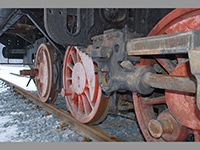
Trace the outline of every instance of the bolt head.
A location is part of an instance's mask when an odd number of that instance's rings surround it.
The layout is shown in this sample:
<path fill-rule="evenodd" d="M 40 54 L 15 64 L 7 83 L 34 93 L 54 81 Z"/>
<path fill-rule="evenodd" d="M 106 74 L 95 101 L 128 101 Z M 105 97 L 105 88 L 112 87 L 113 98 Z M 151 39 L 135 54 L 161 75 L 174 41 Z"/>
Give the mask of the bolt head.
<path fill-rule="evenodd" d="M 160 138 L 162 136 L 163 132 L 162 126 L 160 122 L 157 120 L 153 119 L 149 121 L 148 126 L 149 131 L 151 135 L 155 138 Z"/>

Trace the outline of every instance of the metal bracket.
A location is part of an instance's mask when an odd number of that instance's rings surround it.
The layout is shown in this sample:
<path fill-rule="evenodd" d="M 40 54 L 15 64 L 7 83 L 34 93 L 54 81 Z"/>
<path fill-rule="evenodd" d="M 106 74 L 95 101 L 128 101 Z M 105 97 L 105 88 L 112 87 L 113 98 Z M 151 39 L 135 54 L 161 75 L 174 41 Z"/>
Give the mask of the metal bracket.
<path fill-rule="evenodd" d="M 64 9 L 66 8 L 48 8 L 44 9 L 44 22 L 45 28 L 48 34 L 51 38 L 53 40 L 57 43 L 59 43 L 64 47 L 66 47 L 70 45 L 79 46 L 83 46 L 85 47 L 92 43 L 91 38 L 92 37 L 96 35 L 102 34 L 105 30 L 113 28 L 117 28 L 119 29 L 123 28 L 126 22 L 127 15 L 126 12 L 127 10 L 119 9 L 117 10 L 122 13 L 119 14 L 117 13 L 115 18 L 109 18 L 109 11 L 105 11 L 105 9 L 88 9 L 83 8 L 79 9 L 70 8 Z"/>
<path fill-rule="evenodd" d="M 199 62 L 200 56 L 200 47 L 189 51 L 188 53 L 189 55 L 189 59 L 190 63 L 191 73 L 195 76 L 197 85 L 195 86 L 197 86 L 196 95 L 196 101 L 198 109 L 200 110 L 200 66 Z"/>
<path fill-rule="evenodd" d="M 1 26 L 0 31 L 0 35 L 1 37 L 3 33 L 7 30 L 8 30 L 9 26 L 10 27 L 24 15 L 22 14 L 20 9 L 16 9 L 16 11 L 15 9 L 5 23 Z"/>
<path fill-rule="evenodd" d="M 26 86 L 27 88 L 28 86 L 29 85 L 31 80 L 33 80 L 34 84 L 35 82 L 34 77 L 32 76 L 30 76 L 30 78 Z"/>
<path fill-rule="evenodd" d="M 161 35 L 149 37 L 132 39 L 129 40 L 126 45 L 127 49 L 128 55 L 154 55 L 173 54 L 184 54 L 188 53 L 188 51 L 198 47 L 200 46 L 200 40 L 199 42 L 200 36 L 200 30 L 191 30 L 193 31 L 188 31 L 179 33 L 175 33 L 171 34 Z"/>
<path fill-rule="evenodd" d="M 56 49 L 61 56 L 63 57 L 64 55 L 64 50 L 62 51 L 60 46 L 53 41 L 51 39 L 46 32 L 44 26 L 38 18 L 34 13 L 35 12 L 29 11 L 31 10 L 22 9 L 21 12 L 28 17 L 37 28 L 47 39 Z"/>

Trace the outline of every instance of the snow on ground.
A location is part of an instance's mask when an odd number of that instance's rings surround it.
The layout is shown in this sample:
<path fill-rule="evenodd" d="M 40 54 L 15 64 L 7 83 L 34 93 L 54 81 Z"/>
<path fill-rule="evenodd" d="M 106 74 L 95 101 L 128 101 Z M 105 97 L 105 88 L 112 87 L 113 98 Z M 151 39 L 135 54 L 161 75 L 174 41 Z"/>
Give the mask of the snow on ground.
<path fill-rule="evenodd" d="M 15 135 L 16 135 L 17 131 L 18 130 L 17 125 L 13 125 L 6 128 L 5 127 L 6 123 L 7 123 L 13 120 L 14 119 L 10 116 L 0 116 L 0 142 L 6 142 L 10 141 L 11 138 Z"/>
<path fill-rule="evenodd" d="M 1 80 L 0 83 L 0 142 L 79 142 L 84 139 L 66 126 L 61 128 L 62 122 L 58 120 L 51 115 L 46 115 L 46 111 L 39 109 L 35 109 L 38 107 L 33 103 L 28 103 L 29 99 L 22 99 L 20 95 L 16 95 L 5 86 Z M 30 91 L 36 91 L 35 83 L 32 80 L 27 88 L 26 86 L 27 82 L 28 82 L 29 78 L 21 77 L 10 74 L 11 73 L 19 74 L 19 70 L 28 69 L 28 67 L 4 66 L 0 66 L 0 77 L 9 81 L 21 87 Z"/>
<path fill-rule="evenodd" d="M 9 73 L 12 73 L 19 74 L 19 71 L 23 69 L 29 69 L 29 67 L 5 66 L 0 65 L 0 77 L 9 81 L 27 90 L 34 91 L 36 91 L 36 89 L 35 85 L 32 80 L 27 88 L 26 86 L 27 82 L 28 82 L 29 78 L 16 76 Z M 18 130 L 17 125 L 13 125 L 6 128 L 5 129 L 5 124 L 13 120 L 13 117 L 11 117 L 13 115 L 15 115 L 15 113 L 11 113 L 11 115 L 11 116 L 6 116 L 0 116 L 0 142 L 6 142 L 10 141 L 11 137 L 13 137 L 13 135 L 16 135 L 17 131 Z M 1 88 L 0 91 L 0 95 L 8 89 L 5 88 Z M 1 104 L 0 106 L 0 110 L 1 112 L 3 107 Z M 21 111 L 19 114 L 22 113 Z"/>
<path fill-rule="evenodd" d="M 29 78 L 25 77 L 20 77 L 9 73 L 12 73 L 19 74 L 19 71 L 25 69 L 29 69 L 29 67 L 25 67 L 13 66 L 8 66 L 8 65 L 6 66 L 0 65 L 0 77 L 13 83 L 27 90 L 32 91 L 36 91 L 36 87 L 33 81 L 32 80 L 27 88 L 26 86 L 27 82 L 28 84 Z"/>

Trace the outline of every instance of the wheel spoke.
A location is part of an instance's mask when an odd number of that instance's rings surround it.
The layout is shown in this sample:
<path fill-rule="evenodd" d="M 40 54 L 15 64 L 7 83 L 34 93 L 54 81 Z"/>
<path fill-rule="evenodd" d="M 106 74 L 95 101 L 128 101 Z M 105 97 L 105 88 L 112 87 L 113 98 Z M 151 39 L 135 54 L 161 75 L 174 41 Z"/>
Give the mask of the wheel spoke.
<path fill-rule="evenodd" d="M 68 80 L 72 80 L 72 78 L 70 77 L 68 78 L 66 79 Z"/>
<path fill-rule="evenodd" d="M 89 114 L 91 110 L 91 108 L 89 102 L 88 103 L 87 98 L 82 95 L 81 95 L 84 107 L 85 114 Z"/>
<path fill-rule="evenodd" d="M 77 62 L 77 55 L 76 57 L 77 54 L 73 52 L 69 53 L 71 54 L 71 57 L 74 64 L 78 63 Z"/>
<path fill-rule="evenodd" d="M 165 97 L 157 97 L 159 98 L 149 99 L 142 102 L 144 106 L 145 105 L 151 105 L 158 104 L 162 104 L 166 102 Z"/>
<path fill-rule="evenodd" d="M 84 110 L 83 107 L 83 101 L 79 95 L 78 97 L 78 113 L 79 115 L 84 112 L 82 111 Z"/>
<path fill-rule="evenodd" d="M 89 89 L 90 89 L 90 85 L 89 87 L 88 82 L 86 82 L 85 87 Z"/>
<path fill-rule="evenodd" d="M 70 63 L 66 65 L 68 66 L 70 70 L 73 70 L 73 66 L 72 63 Z"/>
<path fill-rule="evenodd" d="M 41 91 L 43 91 L 43 83 L 41 82 L 39 82 L 39 86 Z"/>
<path fill-rule="evenodd" d="M 90 99 L 90 97 L 88 91 L 84 91 L 84 95 L 85 94 L 87 99 L 89 103 L 92 108 L 94 107 Z"/>
<path fill-rule="evenodd" d="M 73 109 L 74 107 L 76 111 L 78 108 L 78 100 L 72 100 L 71 102 Z"/>
<path fill-rule="evenodd" d="M 76 56 L 77 62 L 80 62 L 80 60 L 78 52 L 77 51 Z"/>
<path fill-rule="evenodd" d="M 76 94 L 73 89 L 73 85 L 71 84 L 69 87 L 69 92 L 70 90 L 72 94 L 71 95 L 72 100 L 75 100 L 77 98 L 76 95 Z"/>

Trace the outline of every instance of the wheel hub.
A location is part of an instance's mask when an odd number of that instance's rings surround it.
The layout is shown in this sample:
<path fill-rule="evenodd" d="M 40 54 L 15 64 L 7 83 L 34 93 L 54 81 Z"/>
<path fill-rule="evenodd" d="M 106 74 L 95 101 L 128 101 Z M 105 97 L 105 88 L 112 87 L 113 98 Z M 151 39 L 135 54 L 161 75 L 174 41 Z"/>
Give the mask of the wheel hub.
<path fill-rule="evenodd" d="M 85 88 L 86 82 L 86 78 L 85 71 L 83 65 L 79 62 L 75 64 L 73 68 L 72 77 L 72 84 L 75 92 L 80 95 L 84 90 Z"/>

